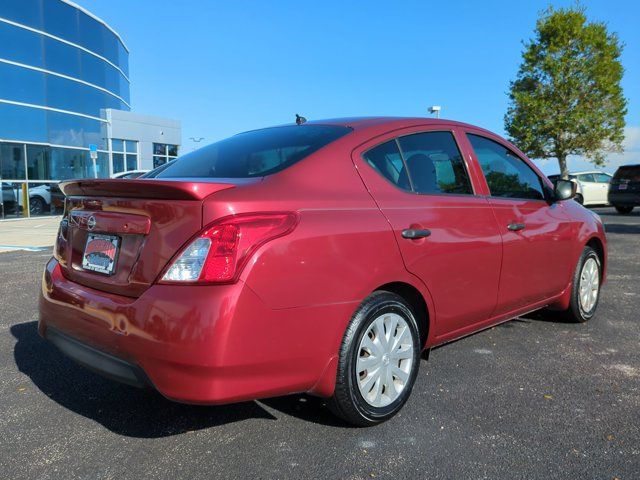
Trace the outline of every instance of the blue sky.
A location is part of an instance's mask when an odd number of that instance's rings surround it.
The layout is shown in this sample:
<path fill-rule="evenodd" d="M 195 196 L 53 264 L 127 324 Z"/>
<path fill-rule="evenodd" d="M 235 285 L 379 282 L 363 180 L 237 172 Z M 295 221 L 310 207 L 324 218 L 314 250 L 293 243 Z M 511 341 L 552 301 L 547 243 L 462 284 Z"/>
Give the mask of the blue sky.
<path fill-rule="evenodd" d="M 183 124 L 183 153 L 196 146 L 189 137 L 205 137 L 203 145 L 243 130 L 293 121 L 296 112 L 310 119 L 370 115 L 428 116 L 428 105 L 442 105 L 442 117 L 472 123 L 503 134 L 503 117 L 507 107 L 509 81 L 514 78 L 521 58 L 522 40 L 531 38 L 538 13 L 551 3 L 547 1 L 409 1 L 396 2 L 324 0 L 320 2 L 288 1 L 254 2 L 241 1 L 75 0 L 117 29 L 130 49 L 131 102 L 135 111 L 178 119 Z M 609 172 L 621 163 L 640 162 L 640 2 L 632 1 L 582 1 L 591 19 L 606 22 L 626 45 L 622 61 L 626 70 L 623 85 L 629 104 L 625 155 L 610 155 Z M 557 161 L 539 162 L 545 173 L 557 172 Z M 575 170 L 590 167 L 578 159 L 572 159 L 569 167 Z M 553 6 L 573 5 L 574 1 L 554 1 Z"/>

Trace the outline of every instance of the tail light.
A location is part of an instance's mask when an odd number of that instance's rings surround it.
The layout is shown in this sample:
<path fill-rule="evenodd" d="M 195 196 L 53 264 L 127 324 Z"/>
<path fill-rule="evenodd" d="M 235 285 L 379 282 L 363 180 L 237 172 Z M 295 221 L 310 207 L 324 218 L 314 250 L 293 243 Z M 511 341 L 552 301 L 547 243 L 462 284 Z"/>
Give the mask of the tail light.
<path fill-rule="evenodd" d="M 63 215 L 58 230 L 56 239 L 53 250 L 53 255 L 56 260 L 61 263 L 66 263 L 64 256 L 67 244 L 68 232 L 68 218 L 67 203 L 65 198 Z"/>
<path fill-rule="evenodd" d="M 243 268 L 254 252 L 267 242 L 290 233 L 297 225 L 298 215 L 292 212 L 282 212 L 280 213 L 262 213 L 242 214 L 222 219 L 207 226 L 182 249 L 168 265 L 161 277 L 160 283 L 194 283 L 198 284 L 221 283 L 231 283 L 237 280 Z"/>

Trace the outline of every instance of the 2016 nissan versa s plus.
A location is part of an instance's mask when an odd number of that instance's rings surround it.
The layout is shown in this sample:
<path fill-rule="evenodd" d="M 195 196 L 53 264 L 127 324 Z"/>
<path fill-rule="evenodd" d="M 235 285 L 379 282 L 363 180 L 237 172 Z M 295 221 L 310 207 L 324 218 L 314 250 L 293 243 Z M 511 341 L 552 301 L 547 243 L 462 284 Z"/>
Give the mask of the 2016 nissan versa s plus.
<path fill-rule="evenodd" d="M 44 273 L 40 306 L 39 333 L 80 363 L 124 383 L 152 386 L 168 399 L 195 404 L 218 404 L 302 392 L 328 397 L 332 411 L 355 425 L 371 425 L 385 420 L 397 413 L 409 396 L 417 374 L 421 351 L 543 307 L 564 311 L 571 320 L 584 323 L 594 315 L 605 274 L 606 240 L 600 218 L 572 200 L 574 183 L 560 180 L 553 186 L 517 148 L 487 130 L 451 121 L 415 118 L 353 118 L 275 127 L 242 133 L 186 155 L 136 180 L 76 180 L 61 185 L 67 199 L 54 253 Z"/>

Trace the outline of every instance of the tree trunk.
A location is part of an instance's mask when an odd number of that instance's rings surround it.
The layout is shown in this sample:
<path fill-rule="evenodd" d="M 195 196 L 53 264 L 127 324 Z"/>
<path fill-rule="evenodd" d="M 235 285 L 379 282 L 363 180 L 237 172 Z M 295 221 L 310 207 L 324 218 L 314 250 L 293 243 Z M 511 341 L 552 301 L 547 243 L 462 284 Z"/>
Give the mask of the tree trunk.
<path fill-rule="evenodd" d="M 567 180 L 569 179 L 569 172 L 567 166 L 567 158 L 566 154 L 558 154 L 557 157 L 560 169 L 561 178 Z"/>

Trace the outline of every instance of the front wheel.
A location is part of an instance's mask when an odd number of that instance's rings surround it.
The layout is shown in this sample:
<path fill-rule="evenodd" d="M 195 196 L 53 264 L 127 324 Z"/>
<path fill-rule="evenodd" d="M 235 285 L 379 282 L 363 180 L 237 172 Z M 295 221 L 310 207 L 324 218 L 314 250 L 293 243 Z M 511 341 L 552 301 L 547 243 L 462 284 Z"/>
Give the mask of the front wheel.
<path fill-rule="evenodd" d="M 420 337 L 415 317 L 406 301 L 398 295 L 390 292 L 378 291 L 370 295 L 360 306 L 353 316 L 344 336 L 339 353 L 337 378 L 335 392 L 329 403 L 329 407 L 336 415 L 357 426 L 370 426 L 387 420 L 396 414 L 408 399 L 417 375 L 420 356 Z"/>
<path fill-rule="evenodd" d="M 592 248 L 587 246 L 583 251 L 575 270 L 573 280 L 570 305 L 569 309 L 565 313 L 568 319 L 572 321 L 582 323 L 587 321 L 594 316 L 599 300 L 600 289 L 602 276 L 602 267 L 601 262 L 596 252 Z"/>
<path fill-rule="evenodd" d="M 619 213 L 622 214 L 628 214 L 632 212 L 634 208 L 633 206 L 626 206 L 614 205 L 615 210 Z"/>
<path fill-rule="evenodd" d="M 574 198 L 574 200 L 578 203 L 582 205 L 584 204 L 584 200 L 582 195 L 580 194 L 576 194 Z"/>

